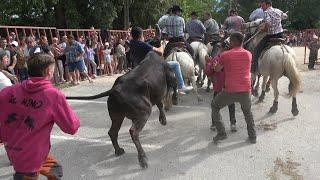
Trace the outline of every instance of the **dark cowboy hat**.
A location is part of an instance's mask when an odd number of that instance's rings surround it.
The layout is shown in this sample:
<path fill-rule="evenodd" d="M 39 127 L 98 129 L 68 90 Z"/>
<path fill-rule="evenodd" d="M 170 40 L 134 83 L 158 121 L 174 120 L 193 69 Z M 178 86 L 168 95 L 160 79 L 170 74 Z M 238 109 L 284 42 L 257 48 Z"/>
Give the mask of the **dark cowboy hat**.
<path fill-rule="evenodd" d="M 176 5 L 173 5 L 172 10 L 172 12 L 179 12 L 177 11 L 183 12 L 183 11 L 180 6 Z"/>
<path fill-rule="evenodd" d="M 192 13 L 189 15 L 194 16 L 198 17 L 198 16 L 197 12 L 193 11 L 194 12 L 190 12 Z"/>
<path fill-rule="evenodd" d="M 272 4 L 272 0 L 260 0 L 260 3 Z"/>

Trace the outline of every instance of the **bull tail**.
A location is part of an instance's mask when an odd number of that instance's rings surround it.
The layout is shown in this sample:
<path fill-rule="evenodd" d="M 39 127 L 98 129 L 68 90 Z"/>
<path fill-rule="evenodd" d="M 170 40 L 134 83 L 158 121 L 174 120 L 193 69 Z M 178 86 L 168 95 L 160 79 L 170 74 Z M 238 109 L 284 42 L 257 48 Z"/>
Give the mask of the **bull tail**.
<path fill-rule="evenodd" d="M 112 91 L 110 90 L 96 95 L 90 96 L 76 96 L 72 97 L 70 96 L 66 97 L 66 99 L 70 99 L 81 100 L 89 100 L 96 99 L 108 96 L 110 95 Z"/>

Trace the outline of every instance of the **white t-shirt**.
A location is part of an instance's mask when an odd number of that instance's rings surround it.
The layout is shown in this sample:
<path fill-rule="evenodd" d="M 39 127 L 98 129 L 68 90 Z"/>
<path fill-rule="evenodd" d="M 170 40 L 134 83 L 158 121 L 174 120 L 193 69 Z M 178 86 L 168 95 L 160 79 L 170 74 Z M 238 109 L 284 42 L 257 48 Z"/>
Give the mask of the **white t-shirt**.
<path fill-rule="evenodd" d="M 1 71 L 0 73 L 0 91 L 6 87 L 13 85 L 12 84 L 9 78 L 7 78 Z"/>

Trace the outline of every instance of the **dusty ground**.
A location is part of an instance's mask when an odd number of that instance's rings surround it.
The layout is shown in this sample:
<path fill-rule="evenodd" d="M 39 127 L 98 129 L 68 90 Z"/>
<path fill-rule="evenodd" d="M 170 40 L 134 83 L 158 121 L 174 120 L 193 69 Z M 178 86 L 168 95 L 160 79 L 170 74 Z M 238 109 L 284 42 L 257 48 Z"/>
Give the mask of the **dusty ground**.
<path fill-rule="evenodd" d="M 107 132 L 111 124 L 107 111 L 106 98 L 88 102 L 80 101 L 69 101 L 81 120 L 81 128 L 76 136 L 71 136 L 61 133 L 59 129 L 55 126 L 52 136 L 52 153 L 61 163 L 64 167 L 64 179 L 71 180 L 86 179 L 90 180 L 101 179 L 143 179 L 147 180 L 156 179 L 178 179 L 185 180 L 192 179 L 261 180 L 265 179 L 272 180 L 315 180 L 320 179 L 320 121 L 319 117 L 320 97 L 320 71 L 307 71 L 306 65 L 303 65 L 304 48 L 295 48 L 299 59 L 299 65 L 303 82 L 302 92 L 298 95 L 299 116 L 295 118 L 291 115 L 291 99 L 285 99 L 288 82 L 286 78 L 282 78 L 280 82 L 281 96 L 279 100 L 279 112 L 272 116 L 267 114 L 273 100 L 273 93 L 268 93 L 264 103 L 256 104 L 257 99 L 253 98 L 253 109 L 258 135 L 257 144 L 253 145 L 246 143 L 247 134 L 244 119 L 239 106 L 236 107 L 236 112 L 238 132 L 234 133 L 229 132 L 229 126 L 227 109 L 222 109 L 222 115 L 228 131 L 228 139 L 217 145 L 212 144 L 212 137 L 216 134 L 209 129 L 210 123 L 210 109 L 209 105 L 212 98 L 212 93 L 207 93 L 201 88 L 200 92 L 205 101 L 199 104 L 193 95 L 188 95 L 181 97 L 179 105 L 174 107 L 171 111 L 166 113 L 168 122 L 167 126 L 161 126 L 158 120 L 158 111 L 156 107 L 141 135 L 141 141 L 149 159 L 149 169 L 141 170 L 138 163 L 136 149 L 130 138 L 128 131 L 131 125 L 130 120 L 126 119 L 119 134 L 119 143 L 125 149 L 126 154 L 120 157 L 116 157 Z M 104 77 L 96 80 L 94 84 L 84 83 L 80 86 L 68 88 L 63 90 L 66 95 L 85 95 L 94 94 L 109 89 L 114 81 L 115 77 Z M 0 179 L 12 179 L 12 168 L 9 164 L 3 148 L 0 148 Z"/>

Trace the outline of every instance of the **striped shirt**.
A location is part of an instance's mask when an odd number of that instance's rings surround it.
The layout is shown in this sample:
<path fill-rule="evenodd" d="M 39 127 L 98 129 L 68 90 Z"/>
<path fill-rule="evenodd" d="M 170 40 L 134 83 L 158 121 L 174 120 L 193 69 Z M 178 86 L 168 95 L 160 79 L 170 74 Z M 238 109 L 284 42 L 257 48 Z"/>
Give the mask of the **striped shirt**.
<path fill-rule="evenodd" d="M 281 33 L 283 32 L 283 30 L 282 26 L 281 21 L 287 18 L 288 17 L 286 13 L 284 13 L 280 10 L 272 7 L 269 7 L 265 12 L 265 20 L 268 25 L 268 34 L 271 35 Z"/>
<path fill-rule="evenodd" d="M 161 21 L 159 25 L 161 29 L 166 28 L 167 33 L 170 38 L 177 37 L 184 37 L 185 23 L 184 19 L 181 17 L 176 15 L 172 15 L 162 21 Z"/>
<path fill-rule="evenodd" d="M 193 37 L 200 38 L 204 38 L 204 34 L 206 30 L 202 22 L 197 19 L 196 19 L 189 21 L 186 26 L 186 30 L 191 38 Z"/>

